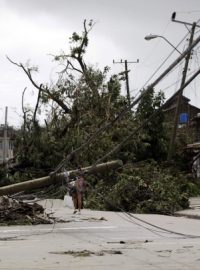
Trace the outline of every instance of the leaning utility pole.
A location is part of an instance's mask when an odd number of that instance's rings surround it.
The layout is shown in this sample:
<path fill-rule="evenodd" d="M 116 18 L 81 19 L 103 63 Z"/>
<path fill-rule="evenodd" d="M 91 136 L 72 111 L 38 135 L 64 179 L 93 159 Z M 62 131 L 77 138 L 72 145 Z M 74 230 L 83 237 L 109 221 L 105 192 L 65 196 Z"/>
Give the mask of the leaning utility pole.
<path fill-rule="evenodd" d="M 139 63 L 139 59 L 137 59 L 137 61 L 128 62 L 127 60 L 123 60 L 125 61 L 121 60 L 120 62 L 117 62 L 113 60 L 113 64 L 125 64 L 125 71 L 119 74 L 125 74 L 126 86 L 127 92 L 127 96 L 128 104 L 130 107 L 131 101 L 130 94 L 129 81 L 128 72 L 131 70 L 128 70 L 128 64 L 135 63 Z"/>
<path fill-rule="evenodd" d="M 171 160 L 174 152 L 174 148 L 177 132 L 178 123 L 179 119 L 180 109 L 182 101 L 183 90 L 181 91 L 180 91 L 177 97 L 177 102 L 174 120 L 174 125 L 171 137 L 168 154 L 167 159 L 169 161 Z M 188 66 L 191 54 L 191 51 L 189 51 L 185 58 L 185 63 L 182 75 L 181 85 L 180 87 L 181 89 L 185 82 L 187 74 Z M 196 26 L 197 26 L 195 21 L 192 25 L 192 27 L 190 32 L 189 47 L 192 45 L 195 31 Z M 172 16 L 172 21 L 180 23 L 188 24 L 186 23 L 175 20 L 176 13 L 173 13 Z M 190 23 L 189 25 L 191 25 Z"/>

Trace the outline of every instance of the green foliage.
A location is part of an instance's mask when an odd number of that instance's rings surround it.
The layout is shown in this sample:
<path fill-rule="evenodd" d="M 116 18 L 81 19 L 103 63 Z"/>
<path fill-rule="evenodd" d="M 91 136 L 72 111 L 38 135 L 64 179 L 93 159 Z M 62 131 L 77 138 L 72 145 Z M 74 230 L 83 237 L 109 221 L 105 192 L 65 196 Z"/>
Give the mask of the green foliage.
<path fill-rule="evenodd" d="M 105 182 L 101 181 L 96 185 L 95 190 L 97 193 L 95 202 L 93 193 L 89 199 L 89 206 L 95 208 L 99 205 L 101 210 L 103 208 L 109 210 L 124 211 L 128 211 L 136 213 L 149 213 L 168 214 L 172 214 L 176 211 L 188 207 L 189 186 L 185 177 L 179 173 L 173 176 L 169 170 L 160 168 L 156 162 L 146 162 L 138 167 L 129 166 L 129 168 L 123 170 L 123 172 L 116 174 L 116 182 L 111 186 L 105 185 Z M 104 194 L 105 201 L 97 194 Z"/>
<path fill-rule="evenodd" d="M 161 91 L 155 94 L 153 88 L 148 88 L 144 94 L 143 92 L 143 96 L 138 106 L 136 113 L 136 120 L 139 125 L 147 119 L 159 109 L 159 113 L 155 114 L 155 116 L 149 121 L 146 124 L 138 136 L 136 145 L 137 159 L 140 160 L 151 158 L 158 160 L 163 160 L 166 158 L 167 150 L 167 143 L 166 130 L 164 124 L 164 114 L 160 108 L 163 104 L 164 100 L 164 95 Z"/>
<path fill-rule="evenodd" d="M 3 165 L 1 166 L 0 167 L 0 186 L 8 185 L 12 183 L 12 180 L 7 177 L 7 173 L 6 169 Z"/>

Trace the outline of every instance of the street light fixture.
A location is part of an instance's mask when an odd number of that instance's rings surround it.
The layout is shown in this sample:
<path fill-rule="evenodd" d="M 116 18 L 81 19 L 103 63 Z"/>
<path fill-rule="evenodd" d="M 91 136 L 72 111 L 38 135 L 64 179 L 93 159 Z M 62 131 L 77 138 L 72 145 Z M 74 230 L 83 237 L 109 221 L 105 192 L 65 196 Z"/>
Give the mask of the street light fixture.
<path fill-rule="evenodd" d="M 172 43 L 167 40 L 169 39 L 167 39 L 163 36 L 159 35 L 151 34 L 146 36 L 145 35 L 145 40 L 149 40 L 148 41 L 152 39 L 158 38 L 158 37 L 163 39 L 169 44 L 180 54 L 182 53 L 172 44 Z"/>

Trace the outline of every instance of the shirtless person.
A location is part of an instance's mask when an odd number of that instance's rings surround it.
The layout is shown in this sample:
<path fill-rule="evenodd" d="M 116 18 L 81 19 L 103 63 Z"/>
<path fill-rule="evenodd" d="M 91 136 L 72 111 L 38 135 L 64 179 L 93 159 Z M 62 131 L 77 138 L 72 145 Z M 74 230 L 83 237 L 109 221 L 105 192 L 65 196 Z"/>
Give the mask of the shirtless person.
<path fill-rule="evenodd" d="M 86 187 L 86 182 L 84 178 L 84 172 L 80 169 L 79 168 L 78 176 L 76 180 L 75 179 L 74 184 L 71 189 L 71 194 L 74 206 L 74 215 L 78 209 L 79 214 L 80 212 L 83 207 L 83 198 Z"/>

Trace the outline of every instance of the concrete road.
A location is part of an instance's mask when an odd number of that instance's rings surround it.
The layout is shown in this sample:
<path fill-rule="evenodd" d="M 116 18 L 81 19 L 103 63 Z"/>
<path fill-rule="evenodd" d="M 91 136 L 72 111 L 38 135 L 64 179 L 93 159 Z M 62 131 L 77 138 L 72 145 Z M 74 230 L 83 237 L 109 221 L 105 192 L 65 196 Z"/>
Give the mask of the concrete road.
<path fill-rule="evenodd" d="M 83 210 L 81 214 L 72 215 L 72 209 L 63 206 L 63 201 L 59 200 L 49 200 L 43 202 L 48 212 L 54 212 L 54 216 L 64 219 L 66 223 L 58 223 L 50 225 L 0 227 L 0 269 L 13 269 L 18 270 L 54 269 L 58 270 L 65 269 L 99 269 L 106 270 L 111 269 L 150 270 L 154 269 L 158 270 L 178 269 L 182 270 L 189 269 L 195 270 L 200 269 L 200 220 L 181 217 L 173 217 L 157 215 L 135 215 L 135 217 L 160 227 L 165 228 L 168 232 L 154 227 L 121 213 L 93 211 L 87 210 Z M 182 234 L 175 234 L 168 231 L 178 232 Z"/>

